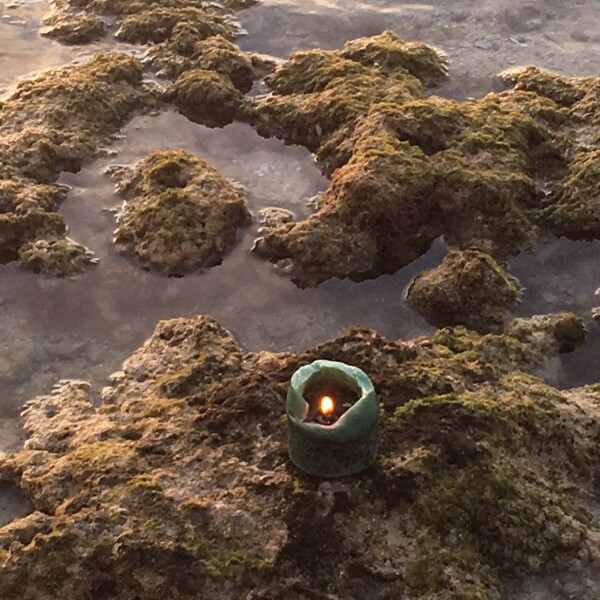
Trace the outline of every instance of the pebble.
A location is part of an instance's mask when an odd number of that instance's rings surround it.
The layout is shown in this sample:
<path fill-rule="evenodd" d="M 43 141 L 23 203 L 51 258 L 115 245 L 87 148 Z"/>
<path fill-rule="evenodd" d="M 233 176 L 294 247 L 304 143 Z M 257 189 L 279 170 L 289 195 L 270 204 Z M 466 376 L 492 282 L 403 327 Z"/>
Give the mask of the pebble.
<path fill-rule="evenodd" d="M 596 307 L 592 308 L 591 313 L 592 319 L 595 321 L 600 322 L 600 306 L 598 307 Z"/>
<path fill-rule="evenodd" d="M 294 218 L 292 211 L 277 207 L 268 207 L 262 209 L 259 211 L 260 219 L 260 223 L 267 228 L 272 228 L 282 224 L 291 222 Z"/>
<path fill-rule="evenodd" d="M 474 41 L 474 46 L 483 50 L 496 50 L 500 47 L 499 43 L 493 40 L 481 38 Z"/>

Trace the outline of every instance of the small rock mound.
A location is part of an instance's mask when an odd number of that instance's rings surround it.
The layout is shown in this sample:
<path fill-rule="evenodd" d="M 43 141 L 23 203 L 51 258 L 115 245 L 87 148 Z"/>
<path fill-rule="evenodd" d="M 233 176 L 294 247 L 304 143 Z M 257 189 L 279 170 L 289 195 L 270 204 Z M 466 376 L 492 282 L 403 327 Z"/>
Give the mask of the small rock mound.
<path fill-rule="evenodd" d="M 235 242 L 237 228 L 249 225 L 251 218 L 239 189 L 205 161 L 185 151 L 173 150 L 153 152 L 131 170 L 122 174 L 119 186 L 126 200 L 123 211 L 118 218 L 115 242 L 121 251 L 135 254 L 144 266 L 155 269 L 170 275 L 181 275 L 194 269 L 214 266 L 221 263 L 226 252 Z"/>
<path fill-rule="evenodd" d="M 65 44 L 87 44 L 98 40 L 104 37 L 107 33 L 107 27 L 104 21 L 99 17 L 92 14 L 79 17 L 73 17 L 58 13 L 50 17 L 46 22 L 48 26 L 42 31 L 42 35 L 50 38 L 59 40 Z"/>
<path fill-rule="evenodd" d="M 460 325 L 482 332 L 501 331 L 513 306 L 521 299 L 522 294 L 515 280 L 489 255 L 479 250 L 470 249 L 463 251 L 450 251 L 440 266 L 424 272 L 417 276 L 408 291 L 407 298 L 410 304 L 431 324 L 437 327 Z"/>
<path fill-rule="evenodd" d="M 210 127 L 223 127 L 233 121 L 238 111 L 243 96 L 235 87 L 229 78 L 216 72 L 203 69 L 193 69 L 182 74 L 166 93 L 166 99 L 174 102 L 180 113 L 192 121 Z"/>

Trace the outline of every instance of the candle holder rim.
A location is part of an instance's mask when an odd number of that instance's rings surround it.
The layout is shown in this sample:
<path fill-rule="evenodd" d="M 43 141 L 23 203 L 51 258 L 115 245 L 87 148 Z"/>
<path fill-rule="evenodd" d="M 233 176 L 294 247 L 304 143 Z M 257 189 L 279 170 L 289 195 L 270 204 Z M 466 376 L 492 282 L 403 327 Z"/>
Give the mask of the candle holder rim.
<path fill-rule="evenodd" d="M 367 432 L 376 427 L 379 415 L 379 407 L 374 387 L 369 377 L 362 369 L 342 362 L 323 359 L 319 359 L 297 369 L 293 375 L 287 397 L 287 413 L 289 418 L 295 426 L 301 427 L 307 434 L 320 438 L 330 438 L 332 443 L 345 443 L 349 440 L 361 437 Z M 325 369 L 341 374 L 343 378 L 352 380 L 359 389 L 360 397 L 333 425 L 325 425 L 307 422 L 297 416 L 301 406 L 305 416 L 309 406 L 303 395 L 304 391 L 313 378 L 317 375 L 322 374 Z"/>

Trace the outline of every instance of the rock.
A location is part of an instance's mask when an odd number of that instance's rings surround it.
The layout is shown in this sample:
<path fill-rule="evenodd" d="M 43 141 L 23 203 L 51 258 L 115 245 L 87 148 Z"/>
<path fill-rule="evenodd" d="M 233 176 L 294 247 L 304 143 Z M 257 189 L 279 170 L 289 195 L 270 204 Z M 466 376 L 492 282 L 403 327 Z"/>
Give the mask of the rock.
<path fill-rule="evenodd" d="M 0 597 L 8 599 L 21 597 L 87 599 L 91 594 L 145 600 L 161 598 L 289 598 L 324 595 L 356 600 L 371 596 L 376 584 L 378 597 L 420 598 L 470 593 L 475 597 L 500 597 L 501 579 L 526 573 L 562 571 L 591 563 L 597 518 L 583 509 L 582 498 L 591 497 L 597 472 L 600 413 L 597 386 L 561 392 L 525 372 L 558 346 L 549 341 L 557 327 L 533 322 L 526 336 L 481 335 L 458 328 L 440 330 L 431 338 L 389 342 L 370 330 L 357 328 L 303 353 L 243 353 L 231 335 L 206 316 L 160 322 L 151 338 L 130 358 L 104 391 L 104 404 L 96 409 L 89 402 L 89 386 L 82 382 L 62 382 L 49 395 L 36 398 L 25 408 L 24 421 L 30 437 L 25 450 L 0 458 L 0 480 L 16 486 L 31 500 L 33 514 L 0 529 Z M 335 358 L 360 367 L 370 375 L 381 399 L 381 453 L 375 466 L 359 476 L 328 482 L 299 473 L 287 460 L 284 399 L 292 372 L 316 358 Z M 566 315 L 553 319 L 554 325 L 574 318 Z M 540 346 L 536 330 L 549 342 Z"/>
<path fill-rule="evenodd" d="M 556 186 L 552 196 L 552 203 L 545 213 L 548 225 L 555 234 L 577 240 L 591 240 L 600 238 L 600 207 L 598 201 L 600 194 L 600 149 L 588 152 L 583 152 L 578 155 L 563 181 Z"/>
<path fill-rule="evenodd" d="M 462 251 L 450 251 L 440 266 L 422 273 L 415 278 L 408 291 L 407 300 L 428 322 L 437 327 L 456 325 L 462 325 L 481 332 L 502 331 L 513 307 L 523 296 L 516 281 L 489 255 L 476 249 Z"/>
<path fill-rule="evenodd" d="M 107 33 L 107 28 L 105 22 L 97 16 L 93 15 L 86 15 L 79 18 L 58 14 L 44 21 L 49 25 L 41 31 L 41 34 L 47 37 L 58 40 L 65 44 L 87 44 L 98 40 L 104 37 Z"/>
<path fill-rule="evenodd" d="M 388 33 L 347 43 L 343 50 L 296 52 L 266 80 L 273 94 L 243 100 L 238 117 L 251 123 L 261 135 L 278 137 L 291 144 L 300 144 L 316 154 L 317 162 L 332 181 L 315 214 L 302 221 L 265 231 L 255 245 L 255 252 L 277 264 L 285 261 L 293 281 L 302 287 L 314 286 L 334 276 L 358 281 L 397 271 L 425 253 L 440 235 L 450 247 L 461 250 L 476 246 L 500 261 L 532 247 L 544 232 L 575 239 L 596 239 L 598 231 L 596 166 L 599 140 L 598 77 L 572 78 L 530 67 L 511 69 L 500 77 L 514 89 L 461 102 L 431 96 L 423 99 L 423 85 L 441 80 L 448 64 L 433 48 L 415 47 Z M 552 191 L 545 195 L 531 174 L 548 181 Z"/>
<path fill-rule="evenodd" d="M 62 216 L 55 212 L 66 194 L 65 187 L 51 184 L 63 170 L 77 171 L 101 143 L 109 140 L 136 110 L 143 110 L 155 102 L 152 92 L 142 81 L 142 69 L 138 60 L 121 54 L 100 54 L 83 64 L 45 72 L 32 79 L 20 82 L 2 104 L 2 117 L 0 121 L 0 264 L 22 258 L 24 266 L 38 272 L 68 274 L 92 263 L 87 250 L 65 239 L 66 225 Z"/>
<path fill-rule="evenodd" d="M 600 322 L 600 307 L 593 307 L 591 311 L 592 320 Z"/>
<path fill-rule="evenodd" d="M 3 264 L 17 259 L 21 248 L 30 243 L 40 239 L 54 239 L 62 237 L 66 231 L 66 225 L 62 216 L 57 213 L 34 210 L 21 214 L 0 214 L 0 263 Z"/>
<path fill-rule="evenodd" d="M 259 211 L 260 222 L 261 226 L 269 228 L 288 223 L 293 222 L 293 213 L 290 211 L 282 208 L 274 207 L 266 207 Z"/>
<path fill-rule="evenodd" d="M 538 315 L 528 318 L 517 318 L 507 324 L 504 330 L 506 334 L 519 339 L 523 342 L 536 347 L 541 354 L 556 352 L 563 353 L 572 351 L 585 340 L 585 329 L 581 317 L 569 313 L 552 315 Z"/>
<path fill-rule="evenodd" d="M 165 100 L 174 102 L 180 113 L 192 121 L 210 127 L 223 127 L 233 121 L 238 111 L 242 97 L 241 93 L 237 90 L 228 78 L 215 72 L 202 69 L 193 69 L 182 74 L 173 85 L 166 91 Z"/>
<path fill-rule="evenodd" d="M 66 237 L 64 238 L 35 240 L 22 245 L 19 250 L 19 261 L 22 267 L 35 273 L 42 273 L 57 276 L 68 276 L 83 272 L 91 265 L 96 264 L 97 261 L 90 250 Z"/>
<path fill-rule="evenodd" d="M 237 228 L 249 226 L 251 218 L 239 189 L 203 160 L 185 151 L 154 151 L 132 169 L 127 178 L 122 172 L 119 187 L 126 200 L 123 211 L 118 215 L 118 225 L 115 235 L 115 242 L 121 251 L 135 254 L 144 266 L 157 269 L 171 275 L 181 275 L 191 270 L 220 264 L 225 253 L 235 242 Z"/>
<path fill-rule="evenodd" d="M 121 12 L 122 18 L 119 29 L 115 35 L 119 40 L 134 44 L 155 44 L 184 35 L 195 41 L 219 34 L 232 38 L 236 29 L 222 17 L 213 13 L 194 6 L 187 6 L 183 3 L 175 3 L 177 6 L 160 6 L 152 7 L 128 14 Z"/>

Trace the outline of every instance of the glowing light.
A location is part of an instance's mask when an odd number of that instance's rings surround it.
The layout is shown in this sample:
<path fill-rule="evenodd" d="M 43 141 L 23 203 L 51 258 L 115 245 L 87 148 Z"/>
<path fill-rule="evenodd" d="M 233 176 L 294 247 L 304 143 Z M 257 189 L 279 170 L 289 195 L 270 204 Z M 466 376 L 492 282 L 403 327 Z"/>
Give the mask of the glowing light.
<path fill-rule="evenodd" d="M 329 415 L 333 412 L 335 407 L 333 399 L 329 396 L 322 396 L 320 403 L 320 409 L 321 413 L 325 415 Z"/>

